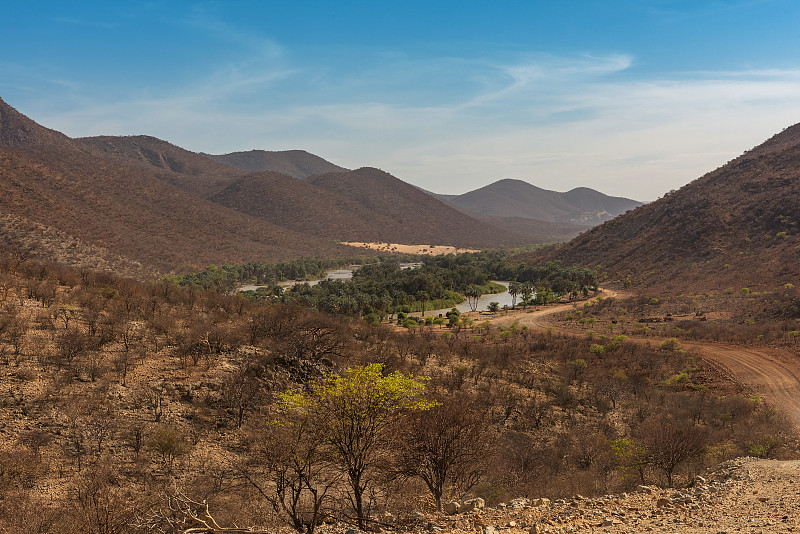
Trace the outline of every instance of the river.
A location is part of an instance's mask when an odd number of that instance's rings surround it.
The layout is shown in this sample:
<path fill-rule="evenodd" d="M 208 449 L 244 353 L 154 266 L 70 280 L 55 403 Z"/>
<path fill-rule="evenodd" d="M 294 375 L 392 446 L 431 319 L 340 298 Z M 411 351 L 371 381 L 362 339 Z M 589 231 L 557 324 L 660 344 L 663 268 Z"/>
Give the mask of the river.
<path fill-rule="evenodd" d="M 482 295 L 478 300 L 476 311 L 486 311 L 490 302 L 498 302 L 501 309 L 504 305 L 512 307 L 512 298 L 507 290 L 509 283 L 508 281 L 494 281 L 504 286 L 506 290 L 500 293 Z M 350 266 L 352 267 L 326 271 L 326 275 L 324 279 L 333 280 L 347 280 L 352 278 L 354 270 L 358 269 L 361 266 Z M 298 284 L 307 283 L 312 286 L 318 284 L 321 280 L 302 281 L 294 280 L 279 283 L 280 287 L 289 288 Z M 425 310 L 425 316 L 438 316 L 439 314 L 444 315 L 453 308 L 445 308 L 447 309 L 429 310 Z M 467 299 L 464 302 L 455 306 L 460 312 L 464 313 L 472 311 Z M 245 285 L 238 288 L 237 291 L 254 291 L 261 287 L 269 287 L 267 286 Z M 422 265 L 421 263 L 400 263 L 401 269 L 407 269 L 416 268 Z M 420 312 L 414 312 L 408 315 L 420 317 L 422 314 Z"/>
<path fill-rule="evenodd" d="M 291 280 L 277 283 L 284 288 L 289 288 L 299 284 L 307 283 L 312 286 L 317 284 L 323 280 L 348 280 L 352 278 L 354 271 L 362 266 L 356 265 L 350 267 L 341 269 L 337 269 L 326 271 L 326 275 L 323 279 L 311 280 Z M 261 287 L 269 287 L 271 286 L 248 285 L 239 286 L 236 291 L 254 291 Z M 402 262 L 399 264 L 401 269 L 410 269 L 420 267 L 422 263 L 412 263 Z"/>
<path fill-rule="evenodd" d="M 479 297 L 476 311 L 486 311 L 490 302 L 498 302 L 501 309 L 505 305 L 512 307 L 512 298 L 508 291 L 509 281 L 493 281 L 504 286 L 506 290 L 500 293 L 492 294 L 485 294 Z M 424 315 L 437 317 L 440 313 L 443 316 L 453 308 L 445 308 L 447 309 L 430 310 L 426 309 Z M 472 310 L 467 299 L 464 302 L 455 306 L 460 312 L 464 313 L 473 311 Z M 415 312 L 408 315 L 415 316 L 422 316 L 422 312 Z"/>

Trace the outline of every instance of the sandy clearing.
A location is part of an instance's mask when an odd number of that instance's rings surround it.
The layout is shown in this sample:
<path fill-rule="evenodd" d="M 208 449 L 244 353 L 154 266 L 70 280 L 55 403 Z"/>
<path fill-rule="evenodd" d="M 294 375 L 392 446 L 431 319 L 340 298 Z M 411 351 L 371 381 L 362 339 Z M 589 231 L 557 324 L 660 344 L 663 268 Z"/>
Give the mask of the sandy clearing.
<path fill-rule="evenodd" d="M 480 252 L 481 250 L 461 248 L 439 245 L 411 245 L 392 243 L 373 243 L 351 242 L 340 242 L 339 244 L 353 247 L 370 249 L 393 253 L 423 254 L 428 255 L 439 255 Z"/>

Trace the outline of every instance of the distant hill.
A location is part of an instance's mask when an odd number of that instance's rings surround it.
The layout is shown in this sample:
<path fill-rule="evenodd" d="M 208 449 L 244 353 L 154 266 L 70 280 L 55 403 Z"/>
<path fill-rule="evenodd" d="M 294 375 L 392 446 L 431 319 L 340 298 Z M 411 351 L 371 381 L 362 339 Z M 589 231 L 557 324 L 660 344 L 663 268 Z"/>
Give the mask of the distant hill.
<path fill-rule="evenodd" d="M 40 126 L 0 100 L 0 212 L 15 218 L 4 226 L 3 245 L 23 248 L 43 258 L 57 260 L 67 256 L 54 254 L 58 244 L 36 241 L 32 236 L 47 235 L 100 254 L 107 253 L 118 264 L 126 263 L 140 277 L 156 271 L 164 272 L 182 265 L 204 266 L 210 263 L 240 262 L 260 260 L 276 261 L 307 255 L 348 255 L 352 249 L 314 235 L 302 234 L 214 203 L 168 182 L 166 176 L 181 176 L 172 170 L 154 169 L 151 164 L 114 156 L 103 156 L 82 142 Z M 87 259 L 87 252 L 70 262 L 77 265 L 102 264 L 107 258 Z"/>
<path fill-rule="evenodd" d="M 75 139 L 75 142 L 86 148 L 98 157 L 110 157 L 123 159 L 147 165 L 157 172 L 157 176 L 181 188 L 203 195 L 212 194 L 247 173 L 241 170 L 151 136 L 139 135 L 141 136 L 101 136 Z"/>
<path fill-rule="evenodd" d="M 300 232 L 318 235 L 345 241 L 358 241 L 395 240 L 404 230 L 393 221 L 356 201 L 333 193 L 312 184 L 284 174 L 269 172 L 249 174 L 233 182 L 217 193 L 208 198 L 212 201 L 262 219 L 269 220 Z"/>
<path fill-rule="evenodd" d="M 35 123 L 0 100 L 0 184 L 1 246 L 22 248 L 42 258 L 82 266 L 100 266 L 144 278 L 184 267 L 252 261 L 279 261 L 305 256 L 350 256 L 364 251 L 336 244 L 341 240 L 446 245 L 479 248 L 525 245 L 543 240 L 564 239 L 578 233 L 578 228 L 539 227 L 531 221 L 505 226 L 508 220 L 473 217 L 385 172 L 369 168 L 347 171 L 301 151 L 286 152 L 304 174 L 332 168 L 337 172 L 326 172 L 301 180 L 283 173 L 266 171 L 251 173 L 149 136 L 107 136 L 73 139 Z"/>
<path fill-rule="evenodd" d="M 516 217 L 581 225 L 596 225 L 643 204 L 640 202 L 622 197 L 612 197 L 591 189 L 583 187 L 563 193 L 542 189 L 522 180 L 503 179 L 481 188 L 461 195 L 440 195 L 445 199 L 457 206 L 477 213 L 499 217 Z"/>
<path fill-rule="evenodd" d="M 599 267 L 617 281 L 629 277 L 635 286 L 657 286 L 661 291 L 684 292 L 703 290 L 773 288 L 787 283 L 800 284 L 800 125 L 795 125 L 776 135 L 761 145 L 665 197 L 596 227 L 546 255 L 523 258 L 529 261 L 559 260 L 565 263 Z"/>
<path fill-rule="evenodd" d="M 341 173 L 329 173 L 309 178 L 308 183 L 337 195 L 357 202 L 383 218 L 389 218 L 397 232 L 406 236 L 405 242 L 440 244 L 447 244 L 463 247 L 491 247 L 501 245 L 517 246 L 534 242 L 530 235 L 518 234 L 483 220 L 479 220 L 456 209 L 439 199 L 383 171 L 373 168 L 362 168 L 354 171 Z"/>
<path fill-rule="evenodd" d="M 568 241 L 588 229 L 592 226 L 548 221 L 544 221 L 522 217 L 498 217 L 489 215 L 476 214 L 472 216 L 489 224 L 527 237 L 532 243 L 559 243 Z M 466 212 L 470 215 L 475 212 Z"/>
<path fill-rule="evenodd" d="M 202 155 L 235 168 L 249 172 L 261 172 L 265 171 L 276 172 L 302 179 L 318 174 L 347 171 L 348 170 L 329 162 L 320 157 L 302 150 L 276 151 L 253 150 L 244 152 L 237 152 L 220 155 L 202 154 Z"/>

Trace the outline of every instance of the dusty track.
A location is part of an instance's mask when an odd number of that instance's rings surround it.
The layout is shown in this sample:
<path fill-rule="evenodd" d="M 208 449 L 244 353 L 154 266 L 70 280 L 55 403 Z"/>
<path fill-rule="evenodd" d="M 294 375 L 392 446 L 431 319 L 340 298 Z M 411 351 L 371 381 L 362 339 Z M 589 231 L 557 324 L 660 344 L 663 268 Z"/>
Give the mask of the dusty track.
<path fill-rule="evenodd" d="M 800 371 L 790 355 L 776 348 L 764 347 L 747 347 L 709 342 L 680 342 L 685 349 L 699 354 L 718 368 L 735 381 L 759 395 L 767 402 L 785 413 L 796 426 L 800 427 Z M 544 331 L 552 328 L 559 332 L 574 335 L 583 335 L 582 331 L 563 328 L 548 321 L 548 316 L 573 309 L 573 304 L 563 304 L 533 311 L 523 312 L 490 319 L 490 323 L 509 324 L 513 322 L 528 326 L 531 330 Z M 627 336 L 629 340 L 640 343 L 659 343 L 659 338 Z M 603 290 L 599 296 L 606 297 L 614 297 L 618 294 L 609 290 Z"/>

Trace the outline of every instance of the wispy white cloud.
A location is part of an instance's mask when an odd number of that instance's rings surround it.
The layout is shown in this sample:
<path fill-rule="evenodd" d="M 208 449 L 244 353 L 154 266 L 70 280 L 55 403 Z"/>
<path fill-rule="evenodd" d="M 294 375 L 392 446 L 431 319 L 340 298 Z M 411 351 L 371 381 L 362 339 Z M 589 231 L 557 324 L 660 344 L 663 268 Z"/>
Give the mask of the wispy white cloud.
<path fill-rule="evenodd" d="M 447 58 L 425 61 L 397 56 L 386 66 L 367 66 L 355 73 L 332 70 L 322 73 L 307 65 L 296 66 L 270 53 L 219 66 L 210 74 L 165 96 L 137 95 L 104 103 L 88 102 L 78 110 L 47 116 L 45 124 L 75 135 L 150 133 L 192 150 L 217 153 L 256 148 L 273 149 L 304 148 L 347 167 L 378 166 L 410 182 L 438 192 L 463 192 L 502 178 L 520 178 L 546 188 L 562 190 L 587 185 L 608 193 L 649 200 L 680 186 L 723 163 L 800 118 L 800 71 L 792 70 L 697 72 L 643 79 L 630 74 L 636 59 L 626 55 L 562 57 L 539 55 L 496 62 Z M 397 76 L 380 77 L 380 69 L 396 69 Z"/>
<path fill-rule="evenodd" d="M 69 17 L 55 17 L 50 20 L 58 23 L 97 29 L 109 30 L 113 30 L 117 28 L 117 24 L 109 22 L 84 19 Z"/>

